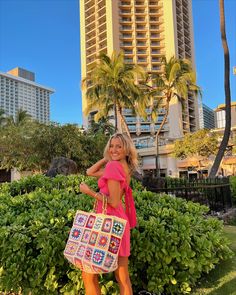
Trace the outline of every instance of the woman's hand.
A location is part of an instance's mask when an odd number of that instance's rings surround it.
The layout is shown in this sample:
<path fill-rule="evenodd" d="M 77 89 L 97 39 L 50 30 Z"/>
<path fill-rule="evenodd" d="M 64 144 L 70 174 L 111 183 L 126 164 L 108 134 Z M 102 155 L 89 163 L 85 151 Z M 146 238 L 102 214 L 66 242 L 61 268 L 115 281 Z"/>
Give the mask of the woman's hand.
<path fill-rule="evenodd" d="M 82 192 L 82 193 L 90 195 L 91 194 L 91 190 L 90 187 L 86 184 L 82 182 L 80 185 L 80 192 Z"/>

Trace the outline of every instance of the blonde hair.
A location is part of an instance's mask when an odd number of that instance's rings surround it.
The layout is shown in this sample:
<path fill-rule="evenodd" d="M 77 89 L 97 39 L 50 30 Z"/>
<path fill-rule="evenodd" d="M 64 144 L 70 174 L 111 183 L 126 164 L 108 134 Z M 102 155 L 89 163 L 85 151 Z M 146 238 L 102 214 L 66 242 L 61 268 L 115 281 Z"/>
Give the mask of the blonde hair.
<path fill-rule="evenodd" d="M 114 133 L 110 138 L 104 150 L 104 157 L 107 159 L 111 160 L 109 153 L 109 149 L 111 144 L 111 140 L 115 138 L 119 138 L 121 141 L 124 147 L 125 152 L 127 156 L 126 155 L 126 160 L 128 165 L 131 172 L 135 172 L 133 171 L 137 170 L 138 164 L 138 158 L 136 149 L 132 141 L 126 134 L 120 133 Z"/>

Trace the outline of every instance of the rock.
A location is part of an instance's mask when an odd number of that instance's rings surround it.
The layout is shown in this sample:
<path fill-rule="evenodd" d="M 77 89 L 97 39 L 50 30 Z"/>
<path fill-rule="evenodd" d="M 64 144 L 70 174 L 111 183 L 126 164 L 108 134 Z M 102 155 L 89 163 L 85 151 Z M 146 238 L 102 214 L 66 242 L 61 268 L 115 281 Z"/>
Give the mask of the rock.
<path fill-rule="evenodd" d="M 73 160 L 63 157 L 58 157 L 53 159 L 48 171 L 44 174 L 49 177 L 54 177 L 59 174 L 65 175 L 76 174 L 78 171 L 77 165 Z"/>
<path fill-rule="evenodd" d="M 232 208 L 228 209 L 226 212 L 220 213 L 219 213 L 217 217 L 222 220 L 223 220 L 224 224 L 231 224 L 232 221 L 236 219 L 236 208 Z"/>

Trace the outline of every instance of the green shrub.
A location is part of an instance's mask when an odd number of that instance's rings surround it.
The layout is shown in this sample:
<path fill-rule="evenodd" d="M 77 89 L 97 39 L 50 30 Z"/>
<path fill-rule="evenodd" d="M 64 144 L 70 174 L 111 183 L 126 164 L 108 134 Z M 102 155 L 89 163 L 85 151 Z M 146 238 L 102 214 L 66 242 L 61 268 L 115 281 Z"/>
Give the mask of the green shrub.
<path fill-rule="evenodd" d="M 18 189 L 16 184 L 2 186 L 0 190 L 0 223 L 1 227 L 0 238 L 0 255 L 1 267 L 0 290 L 17 292 L 21 290 L 24 294 L 28 294 L 31 290 L 32 294 L 84 294 L 80 271 L 67 263 L 63 256 L 63 252 L 76 209 L 91 210 L 93 203 L 92 198 L 78 193 L 79 183 L 85 181 L 96 189 L 96 180 L 82 176 L 59 176 L 53 179 L 49 179 L 43 176 L 37 176 L 18 181 Z M 149 192 L 135 190 L 134 194 L 138 217 L 138 227 L 132 230 L 132 236 L 130 264 L 130 272 L 134 290 L 146 289 L 157 293 L 164 291 L 171 294 L 187 294 L 200 276 L 205 272 L 209 272 L 221 259 L 228 258 L 231 254 L 222 233 L 223 224 L 215 218 L 206 218 L 207 207 L 166 195 L 159 195 Z M 101 276 L 102 294 L 119 294 L 117 285 L 112 274 Z M 31 192 L 23 194 L 24 190 Z M 21 194 L 16 195 L 17 191 Z"/>
<path fill-rule="evenodd" d="M 230 178 L 230 182 L 232 195 L 232 199 L 234 204 L 236 205 L 236 176 L 231 176 Z"/>

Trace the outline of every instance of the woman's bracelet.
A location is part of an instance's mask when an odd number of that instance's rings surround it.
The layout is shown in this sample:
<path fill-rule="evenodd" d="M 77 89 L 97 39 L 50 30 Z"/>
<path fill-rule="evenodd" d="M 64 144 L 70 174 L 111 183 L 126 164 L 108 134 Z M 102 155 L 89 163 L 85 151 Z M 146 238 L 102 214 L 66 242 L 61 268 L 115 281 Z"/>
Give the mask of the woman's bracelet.
<path fill-rule="evenodd" d="M 94 197 L 96 200 L 98 195 L 99 195 L 104 198 L 106 198 L 108 197 L 104 194 L 100 192 L 96 192 L 98 193 L 95 193 Z"/>
<path fill-rule="evenodd" d="M 100 195 L 100 192 L 96 192 L 94 196 L 95 199 L 97 199 L 97 196 Z"/>

